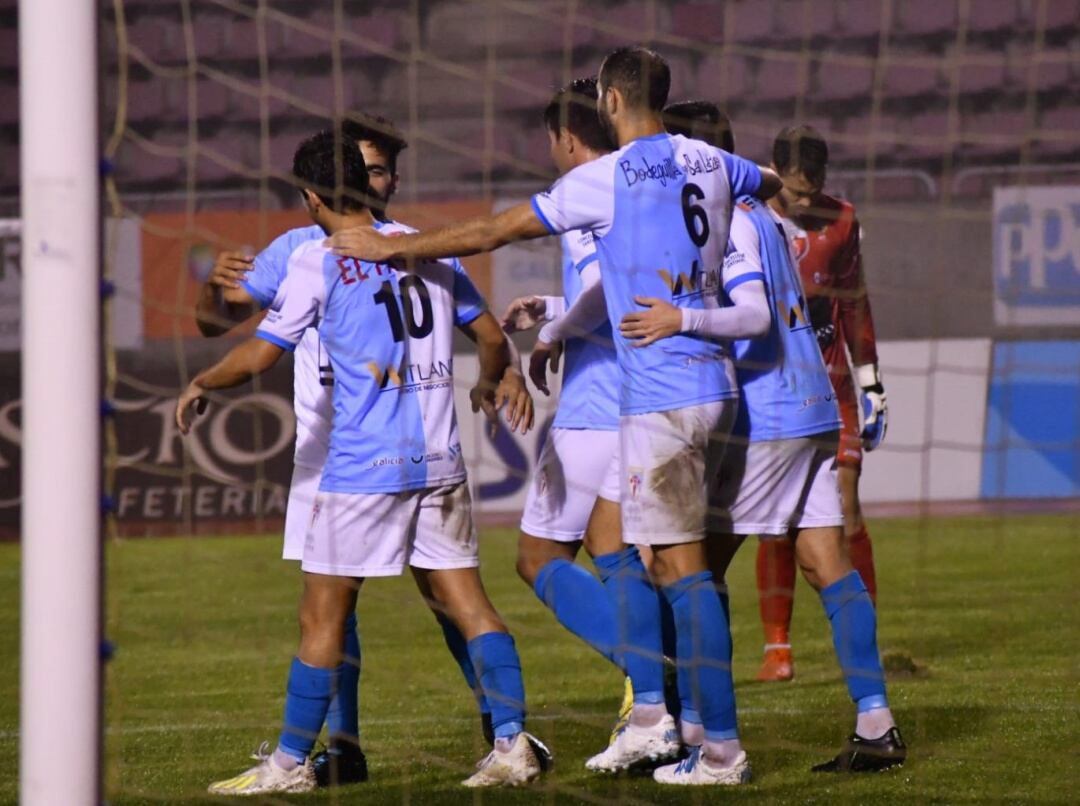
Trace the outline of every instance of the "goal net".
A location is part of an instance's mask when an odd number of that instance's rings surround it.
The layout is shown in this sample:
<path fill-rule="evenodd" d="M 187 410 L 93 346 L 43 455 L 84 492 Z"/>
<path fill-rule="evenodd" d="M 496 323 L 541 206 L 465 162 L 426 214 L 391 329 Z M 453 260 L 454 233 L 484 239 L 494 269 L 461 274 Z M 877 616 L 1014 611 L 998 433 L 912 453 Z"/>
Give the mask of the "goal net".
<path fill-rule="evenodd" d="M 178 802 L 244 767 L 247 751 L 277 736 L 301 579 L 279 555 L 296 438 L 291 361 L 212 402 L 190 436 L 182 439 L 174 420 L 175 397 L 191 378 L 252 332 L 251 322 L 220 338 L 201 337 L 194 309 L 218 253 L 228 250 L 256 254 L 286 230 L 310 224 L 290 176 L 294 149 L 305 137 L 344 120 L 387 119 L 405 136 L 389 216 L 421 230 L 504 209 L 549 186 L 556 174 L 541 113 L 555 89 L 596 71 L 610 49 L 639 42 L 657 50 L 671 66 L 671 100 L 713 100 L 730 116 L 740 156 L 768 165 L 779 129 L 802 122 L 819 130 L 830 146 L 826 192 L 854 203 L 862 229 L 861 249 L 891 420 L 885 444 L 865 457 L 858 492 L 878 554 L 880 640 L 912 743 L 942 754 L 953 723 L 943 715 L 964 693 L 935 680 L 964 674 L 945 637 L 971 626 L 980 641 L 993 642 L 993 619 L 956 620 L 923 612 L 923 596 L 945 609 L 966 605 L 947 590 L 989 606 L 965 574 L 984 574 L 1013 601 L 1007 570 L 975 558 L 974 540 L 1013 563 L 1011 535 L 1048 536 L 1052 564 L 1077 557 L 1057 540 L 1080 530 L 1080 129 L 1078 4 L 1069 0 L 597 0 L 369 0 L 112 0 L 100 14 L 105 278 L 111 290 L 105 339 L 107 548 L 106 631 L 119 649 L 107 671 L 105 788 L 114 802 Z M 648 802 L 660 795 L 635 781 L 596 782 L 577 769 L 604 744 L 621 695 L 621 677 L 560 626 L 514 572 L 519 516 L 559 399 L 536 394 L 537 427 L 524 438 L 471 415 L 468 392 L 479 371 L 473 347 L 463 338 L 455 349 L 455 396 L 489 591 L 521 648 L 534 729 L 566 762 L 542 786 L 557 801 Z M 375 580 L 363 585 L 359 615 L 362 640 L 361 739 L 371 764 L 371 783 L 387 801 L 447 797 L 485 750 L 472 700 L 410 580 Z M 815 597 L 801 582 L 793 631 L 800 692 L 753 687 L 762 642 L 749 541 L 732 571 L 736 682 L 749 747 L 763 757 L 765 794 L 790 799 L 798 780 L 792 757 L 831 749 L 849 728 L 848 705 Z M 4 351 L 0 422 L 0 530 L 15 538 L 19 532 L 18 181 L 5 160 L 0 228 L 0 350 Z M 519 295 L 564 295 L 558 239 L 543 239 L 463 261 L 496 316 Z M 0 3 L 4 80 L 16 90 L 15 13 Z M 974 732 L 960 737 L 957 765 L 987 753 L 999 762 L 1026 763 L 1010 749 L 985 749 Z M 915 798 L 948 797 L 945 779 L 923 769 Z M 960 722 L 1000 719 L 988 694 Z M 1063 607 L 1075 597 L 1051 571 L 1050 594 Z M 1009 670 L 983 671 L 986 690 L 1005 685 Z M 4 130 L 15 133 L 19 121 L 4 103 Z M 1042 669 L 1076 680 L 1066 661 Z M 361 790 L 341 789 L 330 802 L 350 802 Z M 515 337 L 527 361 L 533 335 Z"/>

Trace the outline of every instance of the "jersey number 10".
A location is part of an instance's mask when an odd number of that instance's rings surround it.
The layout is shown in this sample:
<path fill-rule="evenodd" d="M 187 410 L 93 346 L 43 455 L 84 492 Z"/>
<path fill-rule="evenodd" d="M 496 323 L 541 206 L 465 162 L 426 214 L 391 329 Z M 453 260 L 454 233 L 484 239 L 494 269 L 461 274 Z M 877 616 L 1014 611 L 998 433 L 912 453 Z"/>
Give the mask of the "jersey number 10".
<path fill-rule="evenodd" d="M 388 281 L 383 282 L 373 298 L 376 304 L 385 305 L 394 342 L 404 341 L 406 331 L 411 338 L 422 339 L 431 334 L 434 324 L 433 310 L 429 291 L 421 278 L 410 274 L 400 280 L 400 307 L 399 297 L 395 295 L 392 284 Z M 417 322 L 412 289 L 416 290 L 416 296 L 419 300 L 420 320 Z"/>

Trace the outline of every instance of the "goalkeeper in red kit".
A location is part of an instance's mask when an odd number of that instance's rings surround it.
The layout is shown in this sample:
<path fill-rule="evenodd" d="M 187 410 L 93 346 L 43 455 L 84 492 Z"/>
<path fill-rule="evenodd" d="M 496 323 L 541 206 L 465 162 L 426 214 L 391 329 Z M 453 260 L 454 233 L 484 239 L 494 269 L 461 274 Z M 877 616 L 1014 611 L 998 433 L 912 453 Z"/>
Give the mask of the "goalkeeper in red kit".
<path fill-rule="evenodd" d="M 884 437 L 887 420 L 886 400 L 879 373 L 873 324 L 860 255 L 860 227 L 852 204 L 823 193 L 828 157 L 827 142 L 810 126 L 783 128 L 773 143 L 773 167 L 783 180 L 783 189 L 768 202 L 785 219 L 790 241 L 794 244 L 809 312 L 837 397 L 843 422 L 837 459 L 847 541 L 851 560 L 876 604 L 876 583 L 871 543 L 861 513 L 858 492 L 863 450 L 875 449 Z M 766 639 L 763 665 L 757 677 L 761 680 L 789 680 L 794 675 L 789 633 L 796 571 L 794 544 L 789 538 L 759 540 L 757 576 L 761 612 Z M 860 424 L 860 400 L 864 423 Z"/>

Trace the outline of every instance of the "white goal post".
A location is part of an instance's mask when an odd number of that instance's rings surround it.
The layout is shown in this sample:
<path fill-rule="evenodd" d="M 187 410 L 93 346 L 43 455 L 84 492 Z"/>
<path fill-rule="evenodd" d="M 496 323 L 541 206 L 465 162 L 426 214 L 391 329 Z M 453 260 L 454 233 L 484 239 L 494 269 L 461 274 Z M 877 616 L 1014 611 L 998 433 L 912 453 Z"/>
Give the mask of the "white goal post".
<path fill-rule="evenodd" d="M 26 806 L 90 806 L 101 802 L 101 702 L 100 283 L 97 4 L 64 0 L 19 0 L 22 245 L 22 542 L 20 729 L 20 802 Z"/>

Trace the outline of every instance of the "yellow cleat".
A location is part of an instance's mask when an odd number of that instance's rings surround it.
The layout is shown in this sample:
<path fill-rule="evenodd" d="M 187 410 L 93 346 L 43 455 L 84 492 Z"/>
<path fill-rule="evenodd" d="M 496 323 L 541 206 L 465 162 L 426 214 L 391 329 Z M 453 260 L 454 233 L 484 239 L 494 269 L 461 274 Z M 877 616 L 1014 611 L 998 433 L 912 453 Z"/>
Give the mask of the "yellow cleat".
<path fill-rule="evenodd" d="M 627 675 L 624 682 L 624 696 L 618 714 L 617 720 L 613 728 L 609 737 L 609 747 L 613 744 L 618 736 L 623 730 L 629 722 L 634 703 L 634 695 L 631 680 Z"/>

